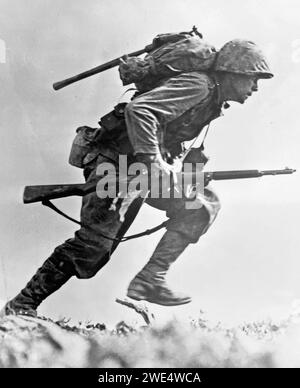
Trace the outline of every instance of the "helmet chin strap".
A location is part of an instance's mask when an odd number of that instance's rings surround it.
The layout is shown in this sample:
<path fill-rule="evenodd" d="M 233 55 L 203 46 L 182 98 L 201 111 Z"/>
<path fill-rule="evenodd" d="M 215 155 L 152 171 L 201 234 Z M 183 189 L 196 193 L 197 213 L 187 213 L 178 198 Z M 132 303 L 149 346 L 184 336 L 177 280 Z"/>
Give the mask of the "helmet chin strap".
<path fill-rule="evenodd" d="M 223 94 L 223 90 L 221 81 L 220 77 L 221 76 L 216 73 L 214 75 L 214 79 L 217 89 L 217 96 L 218 104 L 221 105 L 222 103 L 222 108 L 227 109 L 230 107 L 230 106 L 227 100 Z"/>
<path fill-rule="evenodd" d="M 240 102 L 239 98 L 240 94 L 237 89 L 236 84 L 237 81 L 231 73 L 229 77 L 230 83 L 230 84 L 228 88 L 230 90 L 230 94 L 232 94 L 228 97 L 233 101 Z"/>

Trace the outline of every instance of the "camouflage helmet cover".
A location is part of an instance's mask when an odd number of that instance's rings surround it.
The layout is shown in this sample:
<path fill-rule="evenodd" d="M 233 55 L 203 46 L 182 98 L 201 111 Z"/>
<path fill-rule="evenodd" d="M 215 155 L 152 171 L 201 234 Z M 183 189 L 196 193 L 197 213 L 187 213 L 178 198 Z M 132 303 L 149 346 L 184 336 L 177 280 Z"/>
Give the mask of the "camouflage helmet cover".
<path fill-rule="evenodd" d="M 217 57 L 215 65 L 215 71 L 235 73 L 249 75 L 257 75 L 261 78 L 272 78 L 273 76 L 270 70 L 265 57 L 261 50 L 257 46 L 256 44 L 250 41 L 246 40 L 235 39 L 225 44 L 220 50 Z"/>

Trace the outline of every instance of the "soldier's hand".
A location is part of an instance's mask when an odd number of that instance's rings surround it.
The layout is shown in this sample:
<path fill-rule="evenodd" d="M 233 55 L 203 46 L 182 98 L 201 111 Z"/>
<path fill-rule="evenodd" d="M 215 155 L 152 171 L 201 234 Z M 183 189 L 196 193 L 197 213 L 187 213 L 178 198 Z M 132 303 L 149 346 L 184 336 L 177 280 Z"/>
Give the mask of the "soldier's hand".
<path fill-rule="evenodd" d="M 148 170 L 149 175 L 150 174 L 154 174 L 154 176 L 168 176 L 172 175 L 173 181 L 176 185 L 177 181 L 177 178 L 176 173 L 180 172 L 182 167 L 182 165 L 179 161 L 172 165 L 164 161 L 161 155 L 155 154 L 138 154 L 137 153 L 136 158 L 138 162 L 144 163 Z"/>

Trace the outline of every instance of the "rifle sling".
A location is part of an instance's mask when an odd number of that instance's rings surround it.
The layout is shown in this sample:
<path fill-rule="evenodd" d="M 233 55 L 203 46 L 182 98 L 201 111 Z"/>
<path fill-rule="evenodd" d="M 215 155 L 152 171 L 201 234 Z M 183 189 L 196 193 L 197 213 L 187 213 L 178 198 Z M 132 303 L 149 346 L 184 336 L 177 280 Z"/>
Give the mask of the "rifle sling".
<path fill-rule="evenodd" d="M 69 216 L 65 213 L 59 209 L 49 200 L 43 200 L 42 203 L 43 205 L 48 207 L 53 210 L 60 215 L 69 220 L 81 226 L 83 226 L 83 224 L 79 221 Z"/>
<path fill-rule="evenodd" d="M 104 234 L 100 233 L 99 232 L 100 236 L 109 240 L 117 242 L 124 242 L 131 239 L 142 237 L 146 235 L 149 235 L 167 226 L 168 221 L 164 221 L 164 222 L 155 227 L 154 227 L 143 232 L 128 236 L 119 238 L 113 238 Z M 48 207 L 60 215 L 69 220 L 81 226 L 81 227 L 85 226 L 79 221 L 69 216 L 65 213 L 59 209 L 49 200 L 43 200 L 42 203 L 43 205 Z"/>

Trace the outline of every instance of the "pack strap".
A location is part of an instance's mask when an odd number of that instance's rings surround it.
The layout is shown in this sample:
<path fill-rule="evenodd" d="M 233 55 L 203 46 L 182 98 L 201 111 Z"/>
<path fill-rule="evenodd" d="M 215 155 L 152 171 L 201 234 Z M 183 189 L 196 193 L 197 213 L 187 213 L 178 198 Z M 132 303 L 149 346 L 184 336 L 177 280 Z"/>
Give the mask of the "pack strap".
<path fill-rule="evenodd" d="M 185 161 L 184 160 L 192 149 L 192 148 L 195 144 L 199 138 L 202 133 L 202 130 L 193 141 L 190 146 L 186 149 L 180 159 L 181 162 Z M 209 123 L 206 128 L 204 136 L 202 141 L 200 147 L 204 147 L 204 143 L 208 134 L 209 129 L 210 127 L 210 123 Z"/>

